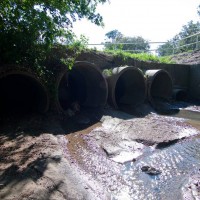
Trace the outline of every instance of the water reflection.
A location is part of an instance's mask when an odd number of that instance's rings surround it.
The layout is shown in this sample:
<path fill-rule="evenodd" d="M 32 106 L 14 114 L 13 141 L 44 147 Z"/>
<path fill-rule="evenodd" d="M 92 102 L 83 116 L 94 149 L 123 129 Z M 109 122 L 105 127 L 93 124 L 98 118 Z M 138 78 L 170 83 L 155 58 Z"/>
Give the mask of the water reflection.
<path fill-rule="evenodd" d="M 174 145 L 163 150 L 156 150 L 151 156 L 146 156 L 142 159 L 134 163 L 133 162 L 125 163 L 122 172 L 124 178 L 129 186 L 129 199 L 163 199 L 182 199 L 181 189 L 192 173 L 197 173 L 200 167 L 200 149 L 199 147 L 200 143 L 200 139 L 192 139 L 192 140 Z M 141 166 L 152 166 L 162 171 L 161 175 L 151 176 L 141 171 Z M 121 192 L 119 197 L 115 199 L 121 199 Z"/>

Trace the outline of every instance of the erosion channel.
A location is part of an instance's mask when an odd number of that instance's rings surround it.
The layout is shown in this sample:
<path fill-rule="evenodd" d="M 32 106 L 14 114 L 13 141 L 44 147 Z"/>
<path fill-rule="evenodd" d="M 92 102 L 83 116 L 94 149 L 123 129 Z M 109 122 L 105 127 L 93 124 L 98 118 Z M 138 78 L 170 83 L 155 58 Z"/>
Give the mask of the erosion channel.
<path fill-rule="evenodd" d="M 1 159 L 0 172 L 0 199 L 199 199 L 200 175 L 200 106 L 182 102 L 173 104 L 173 108 L 179 109 L 179 112 L 169 115 L 157 115 L 147 103 L 140 107 L 140 112 L 134 110 L 132 114 L 114 110 L 108 107 L 103 109 L 84 109 L 78 114 L 67 120 L 59 116 L 45 115 L 35 115 L 25 117 L 19 121 L 15 118 L 10 117 L 1 127 L 0 146 Z"/>

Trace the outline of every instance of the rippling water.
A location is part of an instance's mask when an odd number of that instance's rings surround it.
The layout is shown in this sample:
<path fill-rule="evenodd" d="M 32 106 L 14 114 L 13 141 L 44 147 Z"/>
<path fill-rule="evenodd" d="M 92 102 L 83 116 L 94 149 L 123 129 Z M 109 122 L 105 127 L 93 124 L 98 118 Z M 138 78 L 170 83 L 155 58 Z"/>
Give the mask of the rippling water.
<path fill-rule="evenodd" d="M 195 175 L 200 175 L 200 138 L 199 134 L 200 126 L 200 113 L 198 109 L 194 110 L 181 110 L 173 116 L 163 116 L 152 113 L 144 118 L 137 118 L 126 120 L 121 123 L 122 119 L 112 118 L 111 123 L 108 118 L 105 124 L 100 128 L 82 135 L 73 135 L 68 138 L 75 148 L 71 149 L 70 155 L 73 155 L 73 163 L 77 163 L 81 170 L 86 176 L 85 182 L 89 185 L 88 188 L 92 188 L 95 192 L 99 194 L 101 200 L 107 198 L 102 198 L 105 191 L 108 192 L 112 200 L 179 200 L 184 199 L 185 190 L 188 190 L 188 181 Z M 178 139 L 175 144 L 170 143 L 171 146 L 160 148 L 155 148 L 155 145 L 151 146 L 147 146 L 141 143 L 136 144 L 135 138 L 142 136 L 139 134 L 134 138 L 132 132 L 136 135 L 141 130 L 147 135 L 153 135 L 153 141 L 157 138 L 154 137 L 161 135 L 162 139 L 157 142 L 162 141 L 164 136 L 168 135 L 170 138 L 173 134 Z M 162 172 L 158 175 L 150 175 L 140 170 L 144 166 L 150 166 Z M 134 153 L 137 148 L 141 150 L 139 157 L 132 159 Z M 94 187 L 94 183 L 97 183 L 99 189 L 97 191 Z M 120 149 L 119 154 L 114 154 Z M 109 150 L 108 144 L 112 145 Z M 127 156 L 132 158 L 126 160 Z M 151 132 L 159 133 L 154 135 Z M 123 159 L 123 163 L 118 161 Z M 187 199 L 191 200 L 192 198 Z"/>
<path fill-rule="evenodd" d="M 188 179 L 190 175 L 198 172 L 200 167 L 200 139 L 195 139 L 182 143 L 177 144 L 163 150 L 158 150 L 150 156 L 147 156 L 140 160 L 134 163 L 133 162 L 127 163 L 122 171 L 124 177 L 129 188 L 128 192 L 129 196 L 124 197 L 123 199 L 155 199 L 157 200 L 162 199 L 182 199 L 182 188 Z M 159 175 L 151 176 L 141 171 L 141 167 L 145 165 L 155 167 L 163 172 Z M 120 198 L 112 198 L 115 199 L 122 199 L 121 197 L 123 196 L 123 192 L 122 192 Z"/>

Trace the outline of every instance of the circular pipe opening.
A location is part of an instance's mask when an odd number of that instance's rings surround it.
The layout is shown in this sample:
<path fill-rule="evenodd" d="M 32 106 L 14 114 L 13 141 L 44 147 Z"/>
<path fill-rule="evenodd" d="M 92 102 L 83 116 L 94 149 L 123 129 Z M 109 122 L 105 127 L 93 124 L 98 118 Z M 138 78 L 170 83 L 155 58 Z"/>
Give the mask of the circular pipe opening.
<path fill-rule="evenodd" d="M 174 89 L 173 92 L 173 98 L 177 101 L 186 101 L 188 99 L 188 95 L 186 90 L 182 89 Z"/>
<path fill-rule="evenodd" d="M 134 107 L 144 102 L 146 95 L 146 86 L 144 77 L 141 71 L 134 67 L 120 67 L 118 68 L 114 68 L 113 71 L 113 75 L 106 80 L 108 80 L 109 88 L 109 103 L 116 108 L 121 108 L 125 106 L 129 106 Z"/>
<path fill-rule="evenodd" d="M 17 72 L 12 72 L 14 73 L 8 73 L 3 75 L 5 76 L 0 77 L 0 114 L 3 115 L 23 114 L 38 113 L 43 113 L 47 111 L 48 110 L 49 102 L 48 96 L 45 87 L 41 84 L 39 80 L 33 76 L 27 73 Z"/>
<path fill-rule="evenodd" d="M 146 74 L 148 81 L 148 95 L 149 101 L 153 104 L 158 100 L 167 100 L 171 97 L 172 93 L 173 86 L 172 79 L 168 72 L 164 71 L 166 70 L 147 70 L 145 74 Z"/>
<path fill-rule="evenodd" d="M 76 62 L 71 71 L 65 71 L 61 77 L 59 82 L 58 85 L 58 99 L 61 111 L 62 110 L 66 110 L 71 107 L 74 103 L 78 103 L 78 105 L 86 107 L 103 107 L 105 104 L 107 100 L 108 91 L 107 87 L 107 83 L 101 72 L 92 64 L 87 62 Z"/>

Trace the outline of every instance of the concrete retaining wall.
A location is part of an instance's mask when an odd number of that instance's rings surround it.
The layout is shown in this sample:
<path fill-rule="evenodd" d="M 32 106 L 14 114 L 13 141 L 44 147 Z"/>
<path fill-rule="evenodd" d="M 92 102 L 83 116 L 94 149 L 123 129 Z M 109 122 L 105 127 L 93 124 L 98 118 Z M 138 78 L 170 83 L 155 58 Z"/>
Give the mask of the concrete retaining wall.
<path fill-rule="evenodd" d="M 163 69 L 165 70 L 171 75 L 174 87 L 175 88 L 188 89 L 189 85 L 189 81 L 190 81 L 189 77 L 190 71 L 190 65 L 171 64 L 154 63 L 150 63 L 142 61 L 135 61 L 135 66 L 143 70 L 144 71 L 152 69 Z"/>
<path fill-rule="evenodd" d="M 200 64 L 196 65 L 192 65 L 190 68 L 190 82 L 189 86 L 190 84 L 189 91 L 190 97 L 191 97 L 197 100 L 200 100 Z"/>
<path fill-rule="evenodd" d="M 91 54 L 87 53 L 82 53 L 78 58 L 79 61 L 82 60 L 94 63 L 95 64 L 102 70 L 106 69 L 110 69 L 114 67 L 118 67 L 126 65 L 130 66 L 134 66 L 138 68 L 139 68 L 145 72 L 146 70 L 159 69 L 163 69 L 165 70 L 171 75 L 174 87 L 174 89 L 184 89 L 186 92 L 189 91 L 191 97 L 196 99 L 200 99 L 200 90 L 199 86 L 200 82 L 200 65 L 196 65 L 174 64 L 166 64 L 150 62 L 141 61 L 130 58 L 124 60 L 118 57 L 115 57 L 111 55 L 107 56 L 106 54 L 102 53 L 95 53 Z"/>
<path fill-rule="evenodd" d="M 77 61 L 87 61 L 93 63 L 102 70 L 107 69 L 109 69 L 126 65 L 130 66 L 134 66 L 141 69 L 145 72 L 146 70 L 157 69 L 163 69 L 165 70 L 171 75 L 174 87 L 177 88 L 184 89 L 188 89 L 189 83 L 189 78 L 188 74 L 190 73 L 190 65 L 170 64 L 164 64 L 160 63 L 148 62 L 140 61 L 135 59 L 129 58 L 125 60 L 119 57 L 115 57 L 111 55 L 107 56 L 109 55 L 102 53 L 89 53 L 85 52 L 80 55 L 77 59 Z"/>

